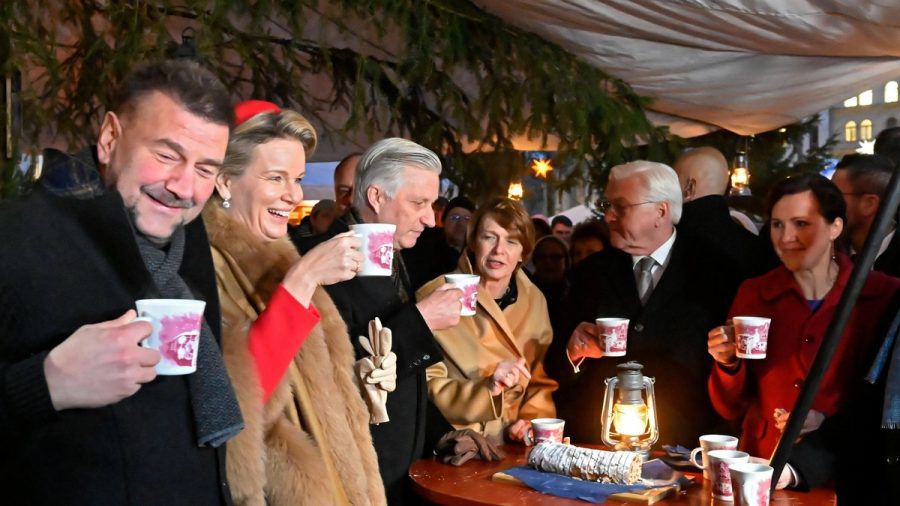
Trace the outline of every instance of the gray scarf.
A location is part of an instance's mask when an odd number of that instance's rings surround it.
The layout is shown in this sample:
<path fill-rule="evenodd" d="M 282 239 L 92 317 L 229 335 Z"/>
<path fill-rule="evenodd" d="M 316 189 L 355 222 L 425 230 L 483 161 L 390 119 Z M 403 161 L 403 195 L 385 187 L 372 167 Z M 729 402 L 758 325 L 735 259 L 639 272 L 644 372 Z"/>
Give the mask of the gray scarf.
<path fill-rule="evenodd" d="M 220 349 L 204 317 L 200 334 L 196 372 L 187 377 L 199 446 L 217 447 L 236 435 L 244 425 L 234 391 L 227 375 Z M 149 296 L 164 298 L 193 299 L 194 295 L 178 273 L 182 260 L 185 244 L 185 233 L 183 227 L 179 227 L 172 236 L 167 251 L 160 249 L 140 234 L 136 234 L 137 242 L 144 263 L 150 273 L 156 288 L 156 293 Z"/>

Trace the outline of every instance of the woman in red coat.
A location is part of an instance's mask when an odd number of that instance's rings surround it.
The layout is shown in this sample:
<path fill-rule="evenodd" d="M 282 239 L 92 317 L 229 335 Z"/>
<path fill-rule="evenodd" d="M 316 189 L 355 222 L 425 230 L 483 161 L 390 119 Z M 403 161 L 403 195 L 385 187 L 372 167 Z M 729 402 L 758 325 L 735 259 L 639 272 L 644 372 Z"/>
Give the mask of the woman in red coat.
<path fill-rule="evenodd" d="M 775 448 L 788 411 L 792 409 L 850 276 L 853 264 L 845 254 L 836 252 L 835 243 L 844 228 L 846 208 L 842 194 L 830 180 L 818 175 L 805 174 L 780 181 L 771 192 L 768 205 L 772 243 L 783 265 L 762 276 L 745 281 L 740 287 L 728 316 L 754 316 L 771 318 L 766 359 L 743 360 L 736 357 L 732 326 L 718 327 L 709 332 L 708 349 L 716 363 L 710 374 L 708 388 L 714 408 L 725 418 L 734 420 L 744 416 L 740 446 L 752 455 L 769 458 Z M 885 314 L 900 286 L 900 280 L 873 271 L 868 277 L 852 313 L 833 359 L 816 395 L 805 429 L 812 430 L 844 402 L 851 379 L 864 375 L 862 368 L 871 363 L 876 344 L 883 338 Z"/>

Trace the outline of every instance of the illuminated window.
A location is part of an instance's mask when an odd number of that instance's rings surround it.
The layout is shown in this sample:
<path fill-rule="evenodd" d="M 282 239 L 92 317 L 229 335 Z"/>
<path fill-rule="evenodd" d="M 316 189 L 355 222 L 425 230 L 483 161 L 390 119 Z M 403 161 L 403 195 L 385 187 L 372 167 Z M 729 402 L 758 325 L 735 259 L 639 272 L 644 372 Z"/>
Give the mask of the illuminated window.
<path fill-rule="evenodd" d="M 865 119 L 860 124 L 860 128 L 859 137 L 863 140 L 872 140 L 873 137 L 872 132 L 873 128 L 873 124 L 871 120 Z"/>
<path fill-rule="evenodd" d="M 854 121 L 850 121 L 845 124 L 844 129 L 844 136 L 846 142 L 853 142 L 857 141 L 857 125 Z"/>
<path fill-rule="evenodd" d="M 885 85 L 884 90 L 884 102 L 889 103 L 898 102 L 898 99 L 900 99 L 900 93 L 898 93 L 898 81 L 890 81 Z"/>
<path fill-rule="evenodd" d="M 867 90 L 861 93 L 860 93 L 858 97 L 860 106 L 865 106 L 872 105 L 873 101 L 873 90 Z"/>
<path fill-rule="evenodd" d="M 856 107 L 858 104 L 858 100 L 855 96 L 851 98 L 844 101 L 844 107 Z"/>

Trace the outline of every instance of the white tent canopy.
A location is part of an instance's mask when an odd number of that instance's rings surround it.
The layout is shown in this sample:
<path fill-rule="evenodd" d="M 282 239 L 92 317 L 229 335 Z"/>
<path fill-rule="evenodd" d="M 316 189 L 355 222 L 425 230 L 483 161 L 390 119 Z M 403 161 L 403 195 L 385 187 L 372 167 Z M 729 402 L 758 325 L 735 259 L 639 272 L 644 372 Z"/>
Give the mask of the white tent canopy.
<path fill-rule="evenodd" d="M 660 124 L 669 124 L 673 132 L 685 136 L 698 135 L 719 127 L 746 135 L 778 128 L 825 109 L 869 87 L 876 87 L 900 76 L 900 3 L 896 0 L 859 1 L 853 0 L 808 1 L 750 0 L 475 0 L 479 5 L 513 25 L 541 36 L 628 83 L 639 93 L 653 98 L 650 118 Z"/>

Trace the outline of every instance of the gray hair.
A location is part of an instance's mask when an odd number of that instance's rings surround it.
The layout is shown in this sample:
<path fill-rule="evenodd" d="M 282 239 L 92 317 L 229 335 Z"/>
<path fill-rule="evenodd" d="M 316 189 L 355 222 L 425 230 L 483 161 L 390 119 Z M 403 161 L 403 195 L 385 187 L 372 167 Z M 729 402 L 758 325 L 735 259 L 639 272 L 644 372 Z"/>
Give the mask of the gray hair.
<path fill-rule="evenodd" d="M 388 138 L 376 142 L 363 153 L 359 162 L 354 181 L 354 187 L 353 206 L 358 209 L 364 208 L 368 202 L 366 195 L 368 188 L 373 185 L 379 185 L 389 198 L 393 198 L 397 191 L 403 183 L 403 173 L 405 168 L 410 167 L 427 170 L 441 174 L 441 162 L 437 155 L 430 150 L 414 142 L 400 138 Z"/>
<path fill-rule="evenodd" d="M 671 222 L 674 226 L 680 221 L 682 210 L 682 191 L 677 174 L 670 166 L 660 163 L 641 160 L 612 167 L 609 177 L 610 181 L 625 179 L 631 177 L 637 177 L 645 190 L 644 199 L 653 202 L 665 202 L 669 204 L 669 211 Z"/>

